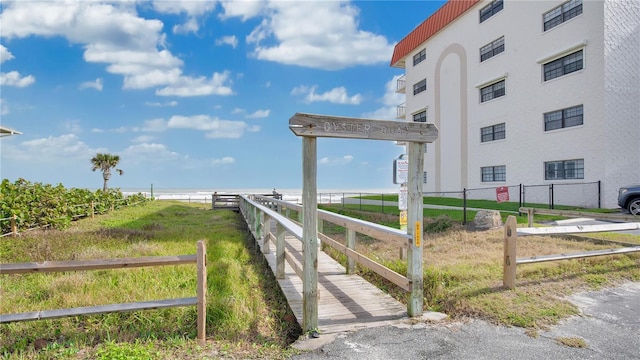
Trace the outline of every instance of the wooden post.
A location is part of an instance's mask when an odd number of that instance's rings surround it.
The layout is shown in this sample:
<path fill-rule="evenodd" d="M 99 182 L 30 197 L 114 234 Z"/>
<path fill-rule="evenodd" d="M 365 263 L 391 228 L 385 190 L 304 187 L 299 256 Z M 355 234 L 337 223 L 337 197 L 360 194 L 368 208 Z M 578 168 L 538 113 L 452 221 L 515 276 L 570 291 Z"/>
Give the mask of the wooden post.
<path fill-rule="evenodd" d="M 16 237 L 18 236 L 17 225 L 17 215 L 14 214 L 11 218 L 11 229 L 12 237 Z"/>
<path fill-rule="evenodd" d="M 91 203 L 91 215 L 90 215 L 92 219 L 94 219 L 95 207 L 93 200 Z"/>
<path fill-rule="evenodd" d="M 515 216 L 511 215 L 507 219 L 504 229 L 504 248 L 503 271 L 503 287 L 507 289 L 515 289 L 516 271 L 516 256 L 517 224 Z"/>
<path fill-rule="evenodd" d="M 413 240 L 411 245 L 408 248 L 408 253 L 407 276 L 411 282 L 411 291 L 408 295 L 407 308 L 408 316 L 413 317 L 422 316 L 424 303 L 423 286 L 423 212 L 423 195 L 422 180 L 424 165 L 424 143 L 408 142 L 408 156 L 409 160 L 408 183 L 407 234 L 412 235 Z"/>
<path fill-rule="evenodd" d="M 528 221 L 528 227 L 533 227 L 534 217 L 534 210 L 533 208 L 529 208 L 527 209 Z"/>
<path fill-rule="evenodd" d="M 304 136 L 303 141 L 303 204 L 301 213 L 303 221 L 303 249 L 304 253 L 303 268 L 303 332 L 317 331 L 318 323 L 318 313 L 317 280 L 318 282 L 317 243 L 317 138 Z"/>
<path fill-rule="evenodd" d="M 270 253 L 270 247 L 269 240 L 270 242 L 271 221 L 271 217 L 267 215 L 264 215 L 263 246 L 262 253 L 266 254 Z"/>
<path fill-rule="evenodd" d="M 309 331 L 316 328 L 317 324 L 317 192 L 316 184 L 317 160 L 316 137 L 399 141 L 408 142 L 409 163 L 413 165 L 409 166 L 408 212 L 408 232 L 414 240 L 408 254 L 408 276 L 412 284 L 410 296 L 407 307 L 410 316 L 422 316 L 423 298 L 422 239 L 423 199 L 422 180 L 425 143 L 431 143 L 437 139 L 438 131 L 434 124 L 415 122 L 405 122 L 351 118 L 300 113 L 296 113 L 289 120 L 290 131 L 303 138 L 303 209 L 302 213 L 304 253 L 303 288 L 303 331 Z"/>
<path fill-rule="evenodd" d="M 356 233 L 354 229 L 348 228 L 346 231 L 346 242 L 347 248 L 354 250 L 355 250 L 356 237 Z M 351 257 L 347 256 L 347 274 L 354 274 L 355 272 L 355 260 Z"/>
<path fill-rule="evenodd" d="M 276 224 L 276 279 L 285 279 L 285 228 L 278 221 Z"/>
<path fill-rule="evenodd" d="M 204 240 L 199 240 L 197 243 L 197 257 L 196 261 L 197 271 L 197 339 L 201 344 L 205 342 L 206 336 L 206 305 L 207 283 L 206 260 L 206 246 Z"/>

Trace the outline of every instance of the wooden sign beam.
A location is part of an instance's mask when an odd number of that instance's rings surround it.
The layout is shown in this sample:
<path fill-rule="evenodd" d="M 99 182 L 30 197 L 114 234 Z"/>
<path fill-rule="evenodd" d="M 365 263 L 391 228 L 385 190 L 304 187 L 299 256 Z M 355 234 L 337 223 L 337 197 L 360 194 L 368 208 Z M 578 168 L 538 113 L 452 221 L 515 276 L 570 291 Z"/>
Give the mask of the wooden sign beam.
<path fill-rule="evenodd" d="M 341 117 L 321 115 L 301 113 L 297 113 L 289 119 L 289 128 L 298 136 L 361 139 L 382 140 L 423 143 L 430 143 L 436 140 L 438 136 L 438 131 L 434 124 L 418 122 L 410 122 L 355 118 Z"/>

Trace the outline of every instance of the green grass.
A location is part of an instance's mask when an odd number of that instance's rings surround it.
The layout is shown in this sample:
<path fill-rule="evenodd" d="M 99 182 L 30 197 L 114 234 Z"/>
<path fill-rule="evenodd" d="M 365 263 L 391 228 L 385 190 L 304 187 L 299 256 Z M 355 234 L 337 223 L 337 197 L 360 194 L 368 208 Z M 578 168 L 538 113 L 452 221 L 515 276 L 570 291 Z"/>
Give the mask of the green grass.
<path fill-rule="evenodd" d="M 20 238 L 4 238 L 0 245 L 0 263 L 54 260 L 70 260 L 195 254 L 197 240 L 204 239 L 207 246 L 207 343 L 202 346 L 195 343 L 196 327 L 196 306 L 14 323 L 0 326 L 0 356 L 7 358 L 65 358 L 70 357 L 116 359 L 200 358 L 214 351 L 229 351 L 247 358 L 282 357 L 290 351 L 286 346 L 299 335 L 300 330 L 261 255 L 255 252 L 252 237 L 240 215 L 230 211 L 211 211 L 201 205 L 176 202 L 156 201 L 143 206 L 127 208 L 110 214 L 79 221 L 66 231 L 31 232 Z M 8 313 L 187 297 L 195 297 L 196 279 L 195 264 L 111 270 L 2 276 L 2 297 L 0 313 Z"/>
<path fill-rule="evenodd" d="M 636 254 L 609 256 L 519 266 L 517 272 L 517 290 L 506 290 L 502 289 L 502 268 L 503 236 L 502 229 L 478 232 L 465 230 L 456 219 L 451 218 L 443 212 L 424 212 L 428 214 L 424 220 L 424 272 L 423 277 L 425 310 L 442 311 L 455 318 L 478 317 L 500 324 L 530 328 L 542 328 L 578 313 L 578 309 L 563 298 L 577 291 L 599 289 L 625 281 L 640 281 L 640 256 Z M 600 244 L 559 237 L 538 236 L 518 239 L 518 257 L 560 253 L 578 252 L 616 247 L 611 244 Z M 356 250 L 368 257 L 401 274 L 406 274 L 407 260 L 398 260 L 398 249 L 381 241 L 373 241 L 358 233 Z M 334 205 L 323 208 L 353 217 L 398 228 L 397 215 L 382 214 L 380 206 L 370 206 L 364 211 Z M 357 273 L 402 302 L 406 302 L 406 294 L 389 282 L 366 268 L 357 265 Z M 324 223 L 324 232 L 339 241 L 344 241 L 345 229 Z M 603 239 L 611 238 L 632 243 L 640 242 L 639 236 L 602 233 L 598 236 Z M 325 246 L 325 251 L 345 266 L 347 257 Z M 520 221 L 526 223 L 526 215 Z"/>

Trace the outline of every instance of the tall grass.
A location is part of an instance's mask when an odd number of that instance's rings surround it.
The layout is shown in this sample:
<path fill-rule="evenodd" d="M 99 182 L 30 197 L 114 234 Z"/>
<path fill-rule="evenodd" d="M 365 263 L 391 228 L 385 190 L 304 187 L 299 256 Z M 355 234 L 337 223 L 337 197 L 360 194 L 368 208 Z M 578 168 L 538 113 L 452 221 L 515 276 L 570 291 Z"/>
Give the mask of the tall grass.
<path fill-rule="evenodd" d="M 211 211 L 198 204 L 158 201 L 143 206 L 124 209 L 93 219 L 81 220 L 66 231 L 31 232 L 21 238 L 5 238 L 0 244 L 0 263 L 55 260 L 78 260 L 123 257 L 158 256 L 194 254 L 196 242 L 203 238 L 207 245 L 208 298 L 207 317 L 207 345 L 200 347 L 194 343 L 196 328 L 196 309 L 192 307 L 152 310 L 6 324 L 0 326 L 0 355 L 11 358 L 51 358 L 62 352 L 86 354 L 87 358 L 103 357 L 108 349 L 129 348 L 135 350 L 151 348 L 155 358 L 200 358 L 204 352 L 233 350 L 248 357 L 281 357 L 290 341 L 296 338 L 300 330 L 261 255 L 254 252 L 252 237 L 240 215 L 230 211 Z M 42 310 L 195 296 L 196 270 L 194 264 L 127 269 L 2 276 L 0 312 L 4 314 Z"/>
<path fill-rule="evenodd" d="M 502 285 L 503 229 L 485 231 L 467 231 L 460 224 L 443 214 L 423 219 L 425 226 L 423 264 L 424 303 L 427 310 L 442 311 L 455 318 L 478 317 L 502 324 L 533 328 L 543 327 L 557 322 L 566 317 L 577 313 L 578 309 L 566 300 L 565 296 L 580 290 L 595 289 L 625 281 L 640 281 L 640 255 L 636 254 L 610 256 L 519 266 L 517 272 L 517 290 L 503 290 Z M 604 244 L 552 236 L 532 236 L 518 239 L 518 257 L 524 257 L 585 251 L 618 247 L 614 244 Z M 357 251 L 401 274 L 407 274 L 407 260 L 399 260 L 398 249 L 393 245 L 358 234 L 356 244 Z M 323 206 L 327 209 L 365 220 L 397 227 L 397 216 L 378 212 L 373 207 L 367 211 Z M 402 302 L 406 302 L 407 294 L 391 283 L 364 267 L 357 266 L 356 272 Z M 345 242 L 345 228 L 326 224 L 322 227 L 325 233 L 340 242 Z M 346 256 L 325 246 L 324 250 L 346 266 Z M 624 240 L 631 243 L 640 241 L 638 236 L 627 235 Z"/>

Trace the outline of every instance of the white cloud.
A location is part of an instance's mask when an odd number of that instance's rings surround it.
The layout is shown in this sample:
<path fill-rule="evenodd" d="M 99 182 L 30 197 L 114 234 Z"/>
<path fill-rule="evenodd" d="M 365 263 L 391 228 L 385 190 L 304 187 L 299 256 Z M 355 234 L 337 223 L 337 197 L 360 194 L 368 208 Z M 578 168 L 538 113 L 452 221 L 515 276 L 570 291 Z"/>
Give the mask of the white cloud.
<path fill-rule="evenodd" d="M 62 36 L 72 43 L 82 45 L 85 50 L 84 59 L 88 62 L 107 64 L 107 72 L 124 76 L 123 89 L 143 89 L 153 87 L 165 87 L 157 91 L 162 94 L 175 94 L 179 96 L 192 96 L 217 94 L 221 95 L 232 94 L 231 89 L 224 84 L 217 83 L 215 73 L 212 78 L 183 76 L 182 71 L 183 62 L 165 49 L 166 34 L 162 33 L 164 24 L 161 20 L 138 17 L 135 1 L 117 1 L 110 3 L 101 3 L 94 1 L 61 1 L 43 2 L 18 1 L 14 2 L 3 2 L 2 20 L 3 38 L 9 39 L 33 36 Z M 162 1 L 153 4 L 157 9 L 170 13 L 186 13 L 190 16 L 202 15 L 215 8 L 215 2 L 189 1 L 166 2 Z M 190 92 L 184 88 L 195 84 L 196 89 Z"/>
<path fill-rule="evenodd" d="M 397 86 L 397 81 L 401 75 L 396 75 L 385 84 L 385 93 L 379 101 L 384 105 L 382 107 L 370 112 L 365 112 L 361 117 L 367 118 L 371 118 L 385 120 L 392 120 L 396 119 L 397 113 L 397 106 L 405 102 L 406 98 L 404 94 L 396 92 Z"/>
<path fill-rule="evenodd" d="M 167 124 L 168 128 L 177 128 L 197 130 L 206 132 L 205 138 L 241 138 L 245 131 L 256 131 L 260 130 L 248 126 L 245 122 L 239 121 L 235 121 L 223 120 L 205 115 L 185 116 L 176 116 L 171 117 Z"/>
<path fill-rule="evenodd" d="M 0 98 L 0 115 L 4 116 L 5 115 L 9 114 L 9 109 L 5 100 Z"/>
<path fill-rule="evenodd" d="M 268 88 L 271 86 L 271 82 L 269 81 L 268 80 L 265 84 L 265 87 Z"/>
<path fill-rule="evenodd" d="M 270 114 L 270 109 L 265 109 L 267 110 L 257 110 L 254 112 L 245 116 L 248 118 L 265 118 L 269 116 Z"/>
<path fill-rule="evenodd" d="M 326 92 L 320 94 L 316 94 L 317 86 L 313 86 L 311 87 L 302 85 L 294 88 L 291 92 L 292 95 L 306 95 L 304 101 L 308 103 L 317 102 L 328 102 L 338 104 L 343 104 L 358 105 L 362 100 L 362 96 L 358 94 L 351 96 L 347 95 L 347 90 L 343 87 L 334 88 Z"/>
<path fill-rule="evenodd" d="M 0 44 L 0 64 L 4 63 L 6 61 L 13 59 L 14 57 L 11 53 L 7 48 Z"/>
<path fill-rule="evenodd" d="M 203 77 L 196 78 L 182 77 L 177 81 L 170 85 L 161 89 L 156 90 L 156 95 L 163 96 L 177 96 L 181 97 L 192 96 L 217 95 L 231 95 L 234 93 L 229 85 L 229 72 L 219 73 L 215 72 L 210 79 Z"/>
<path fill-rule="evenodd" d="M 152 107 L 174 107 L 178 105 L 178 103 L 177 101 L 157 102 L 151 102 L 147 101 L 149 102 L 145 102 L 145 105 Z"/>
<path fill-rule="evenodd" d="M 154 0 L 153 5 L 154 9 L 159 12 L 171 14 L 178 14 L 185 13 L 190 16 L 201 16 L 215 9 L 216 3 L 212 1 L 193 0 L 189 1 L 182 1 Z"/>
<path fill-rule="evenodd" d="M 244 109 L 240 108 L 234 108 L 232 112 L 232 114 L 236 115 L 237 114 L 242 114 L 246 112 Z"/>
<path fill-rule="evenodd" d="M 102 91 L 103 89 L 103 82 L 102 78 L 98 78 L 94 81 L 90 81 L 82 83 L 79 87 L 79 89 L 83 89 L 92 88 L 98 91 Z"/>
<path fill-rule="evenodd" d="M 144 121 L 144 126 L 143 124 L 142 130 L 148 132 L 161 132 L 166 130 L 167 128 L 167 123 L 164 119 L 160 118 L 155 118 L 157 119 L 153 119 Z"/>
<path fill-rule="evenodd" d="M 214 159 L 212 162 L 213 166 L 214 165 L 232 164 L 235 163 L 235 158 L 231 157 L 222 157 L 224 158 Z"/>
<path fill-rule="evenodd" d="M 69 121 L 66 121 L 62 123 L 62 125 L 65 131 L 67 131 L 71 133 L 77 134 L 82 132 L 82 129 L 80 125 L 78 120 L 73 120 Z"/>
<path fill-rule="evenodd" d="M 27 87 L 35 82 L 35 78 L 31 75 L 26 76 L 22 77 L 18 71 L 12 71 L 7 73 L 0 73 L 0 85 L 8 86 L 23 87 Z"/>
<path fill-rule="evenodd" d="M 158 162 L 168 160 L 175 160 L 181 158 L 178 153 L 168 150 L 164 144 L 150 143 L 141 143 L 143 144 L 132 145 L 126 148 L 123 152 L 123 160 L 128 157 L 130 161 L 136 162 L 141 160 Z"/>
<path fill-rule="evenodd" d="M 262 1 L 231 0 L 221 0 L 220 2 L 223 8 L 223 12 L 219 14 L 219 18 L 223 19 L 227 19 L 233 17 L 241 17 L 242 21 L 246 21 L 248 19 L 258 15 L 263 12 L 265 8 L 266 2 Z"/>
<path fill-rule="evenodd" d="M 21 143 L 22 154 L 22 158 L 37 162 L 49 162 L 53 161 L 57 163 L 61 161 L 72 159 L 85 159 L 89 167 L 88 159 L 101 149 L 92 149 L 85 143 L 79 139 L 77 135 L 73 134 L 66 134 L 58 137 L 50 136 L 49 137 L 26 141 Z"/>
<path fill-rule="evenodd" d="M 319 160 L 319 164 L 328 165 L 344 165 L 348 164 L 352 162 L 354 158 L 352 155 L 345 155 L 345 156 L 337 158 L 324 157 Z"/>
<path fill-rule="evenodd" d="M 197 20 L 194 18 L 190 18 L 183 24 L 178 25 L 174 25 L 173 29 L 172 29 L 174 34 L 182 34 L 195 33 L 199 30 L 199 26 Z"/>
<path fill-rule="evenodd" d="M 230 35 L 232 36 L 224 36 L 220 38 L 216 39 L 215 44 L 219 46 L 226 44 L 231 46 L 235 49 L 236 48 L 238 44 L 238 40 L 235 35 Z"/>
<path fill-rule="evenodd" d="M 258 59 L 299 66 L 332 70 L 361 65 L 369 65 L 388 62 L 395 46 L 383 36 L 359 29 L 358 17 L 359 9 L 355 6 L 344 1 L 269 1 L 265 4 L 269 11 L 250 11 L 254 9 L 241 9 L 235 1 L 228 6 L 223 3 L 226 17 L 239 16 L 244 19 L 265 13 L 265 18 L 246 38 L 247 42 L 255 46 L 252 55 Z"/>
<path fill-rule="evenodd" d="M 132 142 L 137 143 L 147 143 L 152 141 L 153 139 L 154 141 L 154 136 L 148 135 L 142 135 L 133 139 Z"/>

